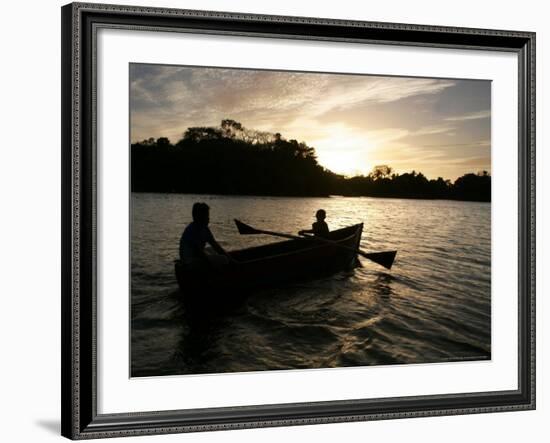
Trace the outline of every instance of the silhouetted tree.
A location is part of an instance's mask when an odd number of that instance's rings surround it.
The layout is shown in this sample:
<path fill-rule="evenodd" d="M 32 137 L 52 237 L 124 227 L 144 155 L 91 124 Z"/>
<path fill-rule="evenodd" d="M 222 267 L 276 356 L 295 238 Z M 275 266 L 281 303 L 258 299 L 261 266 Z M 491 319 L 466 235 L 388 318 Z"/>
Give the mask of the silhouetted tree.
<path fill-rule="evenodd" d="M 132 192 L 165 192 L 258 195 L 325 196 L 332 194 L 356 196 L 471 200 L 478 201 L 491 201 L 491 177 L 487 171 L 463 175 L 453 183 L 440 177 L 435 180 L 428 180 L 422 173 L 414 171 L 397 175 L 389 165 L 377 165 L 367 176 L 343 177 L 319 165 L 314 148 L 294 139 L 286 140 L 281 134 L 250 130 L 235 120 L 224 119 L 219 127 L 191 127 L 186 130 L 181 140 L 173 145 L 167 137 L 151 138 L 132 144 L 131 168 L 132 178 Z"/>
<path fill-rule="evenodd" d="M 392 168 L 387 165 L 379 165 L 374 167 L 371 173 L 372 178 L 375 180 L 387 178 L 389 178 L 392 172 Z"/>
<path fill-rule="evenodd" d="M 222 131 L 218 128 L 206 127 L 191 127 L 184 133 L 183 140 L 191 140 L 195 142 L 202 142 L 200 141 L 219 139 L 223 137 Z"/>
<path fill-rule="evenodd" d="M 161 148 L 170 146 L 171 145 L 169 139 L 165 137 L 161 137 L 156 140 L 156 146 Z"/>
<path fill-rule="evenodd" d="M 464 200 L 485 201 L 490 201 L 491 197 L 491 178 L 487 171 L 476 174 L 471 173 L 458 178 L 455 182 L 453 188 L 453 196 L 458 199 Z"/>
<path fill-rule="evenodd" d="M 238 133 L 243 131 L 243 129 L 242 124 L 231 119 L 224 119 L 221 123 L 221 127 L 223 134 L 225 137 L 234 138 Z"/>

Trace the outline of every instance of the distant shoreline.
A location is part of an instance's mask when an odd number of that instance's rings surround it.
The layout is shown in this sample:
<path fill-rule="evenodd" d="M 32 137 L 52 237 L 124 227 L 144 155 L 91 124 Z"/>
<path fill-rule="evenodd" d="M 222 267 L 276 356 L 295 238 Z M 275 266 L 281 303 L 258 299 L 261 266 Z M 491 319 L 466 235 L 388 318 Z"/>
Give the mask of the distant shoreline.
<path fill-rule="evenodd" d="M 272 134 L 247 129 L 234 120 L 222 120 L 220 127 L 189 127 L 181 139 L 173 145 L 167 137 L 154 138 L 131 144 L 131 190 L 136 192 L 184 193 L 256 196 L 325 197 L 332 195 L 359 197 L 470 201 L 489 202 L 491 198 L 491 177 L 488 171 L 466 173 L 452 182 L 441 177 L 429 179 L 421 172 L 415 171 L 396 173 L 390 165 L 376 165 L 368 175 L 348 177 L 333 172 L 319 164 L 314 148 L 294 139 L 288 140 L 278 133 Z"/>
<path fill-rule="evenodd" d="M 195 192 L 162 191 L 135 191 L 131 190 L 130 194 L 144 194 L 167 195 L 171 195 L 175 194 L 180 195 L 197 195 L 204 196 L 227 197 L 237 197 L 248 198 L 252 197 L 263 198 L 294 198 L 298 199 L 315 198 L 332 198 L 336 197 L 349 198 L 371 198 L 376 199 L 415 200 L 438 201 L 453 201 L 460 202 L 483 203 L 491 204 L 491 201 L 483 200 L 473 200 L 453 198 L 421 197 L 391 196 L 352 195 L 341 195 L 337 194 L 323 195 L 279 195 L 257 194 L 242 194 Z"/>

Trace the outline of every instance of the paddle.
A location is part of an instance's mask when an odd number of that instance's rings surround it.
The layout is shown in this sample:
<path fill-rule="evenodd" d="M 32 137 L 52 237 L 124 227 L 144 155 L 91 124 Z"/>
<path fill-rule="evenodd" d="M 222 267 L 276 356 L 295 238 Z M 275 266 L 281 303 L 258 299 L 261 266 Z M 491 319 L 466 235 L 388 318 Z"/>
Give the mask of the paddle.
<path fill-rule="evenodd" d="M 362 250 L 340 244 L 337 242 L 319 237 L 314 237 L 317 239 L 326 243 L 328 243 L 341 248 L 351 250 L 364 257 L 374 262 L 383 266 L 388 269 L 392 267 L 397 251 L 390 251 L 374 253 L 367 253 Z M 303 237 L 271 231 L 257 229 L 246 224 L 236 219 L 235 222 L 240 235 L 251 235 L 262 234 L 291 239 L 302 239 Z"/>

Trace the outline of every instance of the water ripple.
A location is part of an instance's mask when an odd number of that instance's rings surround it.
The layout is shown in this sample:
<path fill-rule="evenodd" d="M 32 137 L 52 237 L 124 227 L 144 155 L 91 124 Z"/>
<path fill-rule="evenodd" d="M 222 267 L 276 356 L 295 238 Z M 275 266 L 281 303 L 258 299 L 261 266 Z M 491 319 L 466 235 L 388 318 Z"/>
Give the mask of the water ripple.
<path fill-rule="evenodd" d="M 487 359 L 491 357 L 490 205 L 482 203 L 363 198 L 271 198 L 141 194 L 133 194 L 132 200 L 131 334 L 132 376 L 245 371 L 279 369 L 404 364 Z M 225 317 L 213 317 L 203 324 L 188 323 L 173 273 L 173 261 L 177 256 L 178 239 L 189 218 L 192 202 L 207 200 L 211 208 L 212 232 L 226 248 L 237 249 L 279 240 L 269 236 L 239 236 L 232 222 L 233 218 L 240 218 L 256 226 L 277 231 L 294 232 L 309 226 L 317 208 L 327 210 L 327 221 L 332 229 L 359 222 L 366 223 L 360 247 L 368 251 L 399 250 L 394 266 L 390 272 L 362 258 L 363 267 L 325 279 L 257 293 Z"/>

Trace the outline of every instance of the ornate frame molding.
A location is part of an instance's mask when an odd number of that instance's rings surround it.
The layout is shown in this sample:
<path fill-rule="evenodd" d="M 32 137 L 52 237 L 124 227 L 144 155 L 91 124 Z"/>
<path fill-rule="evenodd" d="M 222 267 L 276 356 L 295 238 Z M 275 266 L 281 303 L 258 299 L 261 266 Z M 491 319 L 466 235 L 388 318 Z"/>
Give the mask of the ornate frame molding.
<path fill-rule="evenodd" d="M 62 435 L 72 439 L 79 439 L 296 425 L 535 409 L 535 33 L 526 32 L 295 17 L 79 3 L 73 3 L 62 7 Z M 96 238 L 95 92 L 95 39 L 98 27 L 181 32 L 201 32 L 233 35 L 436 47 L 516 52 L 519 59 L 519 137 L 518 144 L 519 166 L 519 289 L 519 346 L 518 391 L 509 391 L 289 404 L 97 415 L 96 358 Z"/>

